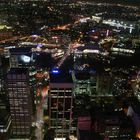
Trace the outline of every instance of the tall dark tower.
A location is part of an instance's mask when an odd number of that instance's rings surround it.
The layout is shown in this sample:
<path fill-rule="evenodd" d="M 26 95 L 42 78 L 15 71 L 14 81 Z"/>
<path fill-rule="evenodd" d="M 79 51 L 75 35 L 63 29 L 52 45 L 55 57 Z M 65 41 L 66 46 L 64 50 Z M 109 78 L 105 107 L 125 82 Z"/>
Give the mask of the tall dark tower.
<path fill-rule="evenodd" d="M 0 139 L 3 140 L 8 140 L 10 132 L 11 120 L 10 114 L 9 112 L 8 97 L 7 97 L 5 85 L 6 85 L 5 81 L 5 77 L 6 71 L 3 65 L 2 66 L 3 62 L 2 64 L 2 58 L 0 55 Z"/>

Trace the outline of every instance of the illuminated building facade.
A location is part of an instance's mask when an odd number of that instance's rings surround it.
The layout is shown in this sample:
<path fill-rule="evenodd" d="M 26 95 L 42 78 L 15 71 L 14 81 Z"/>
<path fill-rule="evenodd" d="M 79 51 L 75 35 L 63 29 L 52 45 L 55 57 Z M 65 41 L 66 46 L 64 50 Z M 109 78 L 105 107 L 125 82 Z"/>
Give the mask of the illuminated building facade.
<path fill-rule="evenodd" d="M 50 77 L 50 84 L 49 101 L 49 110 L 50 124 L 50 128 L 53 128 L 55 131 L 55 137 L 64 137 L 64 138 L 70 134 L 72 130 L 72 125 L 71 127 L 72 120 L 72 116 L 73 98 L 73 85 L 72 81 L 68 81 L 67 76 L 67 74 L 66 73 L 64 78 L 63 76 L 65 75 L 59 73 L 57 74 L 51 74 Z M 61 79 L 64 79 L 64 81 L 61 81 L 60 78 L 61 76 Z"/>
<path fill-rule="evenodd" d="M 33 53 L 32 52 L 30 47 L 21 47 L 19 48 L 11 48 L 10 51 L 10 68 L 27 68 L 29 72 L 29 79 L 30 91 L 32 94 L 32 104 L 34 105 L 33 99 L 37 98 L 36 97 L 36 92 L 35 88 L 36 80 L 34 76 L 36 72 L 34 65 Z"/>
<path fill-rule="evenodd" d="M 21 48 L 14 48 L 10 49 L 10 67 L 13 68 L 17 68 L 22 67 L 23 68 L 24 67 L 29 68 L 32 64 L 32 59 L 31 55 L 32 57 L 31 48 L 19 47 Z"/>
<path fill-rule="evenodd" d="M 11 68 L 7 75 L 7 88 L 9 97 L 10 109 L 11 116 L 12 122 L 12 136 L 15 136 L 21 138 L 27 138 L 30 136 L 31 124 L 32 107 L 31 102 L 31 96 L 29 88 L 29 74 L 27 69 L 23 68 Z"/>

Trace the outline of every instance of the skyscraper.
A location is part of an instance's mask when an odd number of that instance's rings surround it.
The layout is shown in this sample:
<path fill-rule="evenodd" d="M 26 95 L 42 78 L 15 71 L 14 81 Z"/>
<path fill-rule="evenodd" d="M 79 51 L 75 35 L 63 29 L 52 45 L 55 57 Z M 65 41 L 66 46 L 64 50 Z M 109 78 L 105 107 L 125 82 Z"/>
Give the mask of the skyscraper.
<path fill-rule="evenodd" d="M 61 72 L 57 74 L 50 74 L 50 85 L 49 102 L 49 110 L 50 124 L 50 128 L 53 128 L 55 131 L 55 136 L 58 137 L 64 137 L 64 138 L 68 135 L 69 135 L 72 129 L 71 122 L 72 124 L 72 116 L 73 98 L 73 85 L 71 77 L 71 75 Z"/>
<path fill-rule="evenodd" d="M 31 47 L 21 47 L 19 48 L 14 48 L 10 49 L 10 68 L 27 68 L 29 72 L 29 79 L 30 91 L 32 94 L 32 103 L 34 108 L 34 112 L 35 110 L 34 100 L 36 97 L 36 91 L 35 87 L 36 81 L 35 76 L 34 76 L 36 72 L 34 65 L 33 52 L 32 54 Z"/>
<path fill-rule="evenodd" d="M 32 56 L 31 58 L 32 55 L 31 48 L 27 47 L 29 48 L 21 47 L 19 48 L 14 48 L 10 49 L 10 67 L 13 68 L 25 67 L 25 68 L 29 67 L 28 68 L 32 65 Z"/>
<path fill-rule="evenodd" d="M 0 67 L 0 108 L 7 110 L 8 108 L 8 103 L 7 105 L 8 99 L 8 98 L 6 94 L 6 90 L 5 85 L 6 85 L 5 80 L 6 70 L 2 64 L 1 62 Z M 0 58 L 1 60 L 1 55 Z"/>
<path fill-rule="evenodd" d="M 0 62 L 1 60 L 0 65 L 0 139 L 4 140 L 8 140 L 8 139 L 10 133 L 11 119 L 9 112 L 9 108 L 8 99 L 6 92 L 5 83 L 6 85 L 4 78 L 5 80 L 5 74 L 6 72 L 2 64 L 1 57 L 0 55 Z"/>
<path fill-rule="evenodd" d="M 10 110 L 12 121 L 12 136 L 15 136 L 21 138 L 19 139 L 25 138 L 29 138 L 31 129 L 31 119 L 32 111 L 31 96 L 29 88 L 29 78 L 28 69 L 24 68 L 11 68 L 7 75 L 7 87 L 9 98 L 10 106 Z"/>

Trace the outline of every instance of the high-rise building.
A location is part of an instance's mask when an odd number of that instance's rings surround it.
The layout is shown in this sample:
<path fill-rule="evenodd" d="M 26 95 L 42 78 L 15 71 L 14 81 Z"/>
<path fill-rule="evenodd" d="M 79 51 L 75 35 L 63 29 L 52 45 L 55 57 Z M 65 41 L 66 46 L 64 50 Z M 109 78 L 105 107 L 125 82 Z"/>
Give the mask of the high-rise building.
<path fill-rule="evenodd" d="M 0 118 L 0 139 L 4 140 L 8 140 L 10 132 L 11 120 L 11 118 L 9 112 L 8 98 L 6 92 L 5 83 L 6 85 L 4 78 L 5 80 L 5 74 L 6 72 L 3 65 L 2 66 L 2 61 L 0 60 L 1 61 L 0 66 L 0 115 L 1 113 Z M 1 56 L 0 58 L 1 60 Z"/>
<path fill-rule="evenodd" d="M 134 139 L 135 137 L 135 130 L 133 126 L 132 122 L 129 118 L 125 118 L 127 117 L 121 115 L 121 119 L 117 116 L 113 116 L 107 117 L 107 118 L 105 122 L 106 126 L 104 134 L 106 136 L 111 140 L 115 140 L 113 139 L 117 140 L 119 139 L 120 140 L 127 140 Z"/>
<path fill-rule="evenodd" d="M 89 58 L 87 57 L 88 53 L 86 54 L 85 54 L 80 50 L 76 50 L 74 53 L 74 71 L 72 72 L 72 76 L 74 84 L 74 93 L 77 94 L 87 94 L 89 95 L 96 94 L 97 90 L 97 77 L 96 73 L 90 63 L 91 63 Z"/>
<path fill-rule="evenodd" d="M 29 76 L 28 69 L 24 68 L 11 68 L 7 75 L 7 88 L 9 97 L 10 109 L 11 116 L 12 122 L 12 134 L 13 138 L 15 136 L 21 138 L 27 138 L 30 136 L 31 126 L 32 107 L 31 100 L 31 96 L 29 88 Z"/>
<path fill-rule="evenodd" d="M 86 94 L 91 95 L 91 87 L 90 78 L 89 76 L 87 80 L 87 77 L 86 79 L 82 76 L 86 74 L 80 72 L 76 72 L 78 73 L 72 72 L 72 76 L 74 84 L 74 94 L 78 95 L 79 94 Z M 80 79 L 77 77 L 82 77 Z"/>
<path fill-rule="evenodd" d="M 6 94 L 6 89 L 5 86 L 6 85 L 5 81 L 6 83 L 5 79 L 6 71 L 3 65 L 2 66 L 2 62 L 0 65 L 0 108 L 7 110 L 8 108 L 8 103 L 7 105 L 8 99 L 8 98 Z M 1 56 L 0 58 L 1 60 Z"/>
<path fill-rule="evenodd" d="M 26 69 L 27 67 L 29 68 L 32 64 L 33 61 L 32 56 L 31 48 L 27 47 L 28 48 L 22 47 L 18 48 L 14 48 L 10 49 L 10 67 L 13 68 L 23 67 L 21 68 L 25 67 Z"/>
<path fill-rule="evenodd" d="M 99 96 L 110 96 L 111 94 L 112 79 L 113 79 L 110 75 L 104 74 L 100 75 L 98 75 L 97 78 L 97 92 Z"/>
<path fill-rule="evenodd" d="M 73 85 L 72 81 L 71 76 L 70 74 L 66 74 L 66 73 L 61 72 L 59 73 L 51 73 L 50 76 L 50 84 L 49 101 L 49 110 L 50 124 L 50 128 L 53 128 L 55 131 L 55 137 L 61 137 L 65 138 L 66 136 L 70 135 L 70 134 L 72 130 L 72 125 L 71 127 L 72 121 L 72 116 L 73 98 Z M 54 72 L 56 72 L 55 70 Z"/>
<path fill-rule="evenodd" d="M 8 112 L 4 109 L 0 108 L 0 115 L 1 113 L 0 118 L 0 139 L 3 140 L 8 140 L 9 139 L 11 128 L 10 130 L 11 124 L 11 118 L 9 112 Z"/>
<path fill-rule="evenodd" d="M 10 68 L 27 68 L 29 72 L 29 80 L 30 90 L 32 94 L 32 102 L 34 109 L 35 112 L 35 107 L 34 102 L 36 98 L 36 91 L 35 87 L 36 89 L 35 85 L 36 83 L 35 74 L 36 72 L 34 64 L 34 57 L 33 57 L 34 55 L 31 50 L 31 47 L 21 47 L 17 48 L 11 48 L 10 51 Z"/>

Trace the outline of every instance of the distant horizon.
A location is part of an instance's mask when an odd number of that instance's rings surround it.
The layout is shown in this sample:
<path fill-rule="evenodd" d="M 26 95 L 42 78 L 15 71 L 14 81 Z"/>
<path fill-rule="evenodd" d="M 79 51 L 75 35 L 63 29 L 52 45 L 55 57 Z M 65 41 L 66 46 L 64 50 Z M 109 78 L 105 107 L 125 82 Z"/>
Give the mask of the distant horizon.
<path fill-rule="evenodd" d="M 118 3 L 118 4 L 120 3 L 120 4 L 129 4 L 129 5 L 132 4 L 132 5 L 137 5 L 137 6 L 140 6 L 140 0 L 75 0 L 75 1 L 93 1 L 93 2 L 102 3 L 102 2 L 107 2 L 107 3 L 114 3 L 114 4 L 117 4 Z M 6 2 L 10 0 L 0 0 L 0 4 L 1 2 Z M 35 0 L 31 0 L 31 1 L 35 1 Z M 43 1 L 43 0 L 40 0 L 40 1 Z M 12 0 L 11 0 L 12 3 Z M 21 1 L 24 1 L 24 0 Z M 29 0 L 30 1 L 30 0 Z M 39 0 L 38 0 L 39 1 Z M 59 1 L 59 0 L 58 0 Z M 61 1 L 61 0 L 60 0 Z"/>
<path fill-rule="evenodd" d="M 84 1 L 91 1 L 95 2 L 93 1 L 98 2 L 102 2 L 113 3 L 117 3 L 115 4 L 119 3 L 121 4 L 122 3 L 131 4 L 136 5 L 140 5 L 140 0 L 81 0 Z"/>

